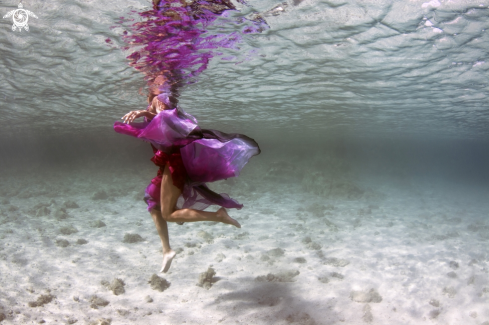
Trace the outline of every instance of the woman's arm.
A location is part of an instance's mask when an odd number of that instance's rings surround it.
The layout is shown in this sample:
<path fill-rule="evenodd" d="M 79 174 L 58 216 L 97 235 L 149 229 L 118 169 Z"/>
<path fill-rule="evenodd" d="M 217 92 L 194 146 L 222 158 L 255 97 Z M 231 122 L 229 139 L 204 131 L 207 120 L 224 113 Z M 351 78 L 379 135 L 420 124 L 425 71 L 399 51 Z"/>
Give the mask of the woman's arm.
<path fill-rule="evenodd" d="M 145 117 L 150 121 L 160 112 L 167 109 L 171 109 L 155 97 L 154 97 L 152 102 L 150 106 L 149 106 L 147 110 L 140 110 L 132 111 L 128 113 L 122 117 L 124 123 L 129 123 L 133 122 L 136 118 L 143 117 Z"/>
<path fill-rule="evenodd" d="M 133 122 L 136 118 L 143 117 L 143 116 L 148 118 L 148 120 L 152 120 L 156 115 L 157 114 L 146 110 L 135 110 L 137 111 L 132 111 L 128 113 L 122 117 L 124 123 L 129 123 Z"/>

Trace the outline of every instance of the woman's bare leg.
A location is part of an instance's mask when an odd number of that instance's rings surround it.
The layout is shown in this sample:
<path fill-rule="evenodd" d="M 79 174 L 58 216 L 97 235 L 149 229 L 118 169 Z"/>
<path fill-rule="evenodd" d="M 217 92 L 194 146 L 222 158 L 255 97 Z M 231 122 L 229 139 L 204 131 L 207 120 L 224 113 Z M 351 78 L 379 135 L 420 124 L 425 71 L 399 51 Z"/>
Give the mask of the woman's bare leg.
<path fill-rule="evenodd" d="M 161 240 L 163 249 L 163 260 L 160 272 L 167 272 L 171 265 L 172 260 L 176 254 L 170 247 L 167 221 L 170 222 L 183 222 L 212 221 L 225 223 L 241 228 L 239 222 L 229 216 L 227 212 L 224 208 L 220 208 L 217 212 L 210 212 L 188 209 L 175 210 L 176 203 L 181 193 L 180 189 L 175 186 L 172 180 L 168 165 L 166 165 L 163 173 L 161 185 L 161 197 L 160 201 L 161 211 L 154 209 L 150 212 Z"/>
<path fill-rule="evenodd" d="M 177 200 L 181 193 L 180 189 L 173 184 L 168 165 L 166 165 L 162 176 L 161 191 L 161 199 L 160 203 L 161 209 L 161 215 L 164 220 L 170 222 L 185 222 L 208 221 L 220 222 L 236 226 L 236 227 L 241 228 L 239 222 L 229 216 L 227 212 L 224 208 L 220 208 L 217 212 L 210 212 L 191 209 L 183 209 L 177 210 L 175 209 Z"/>
<path fill-rule="evenodd" d="M 153 208 L 150 213 L 153 219 L 162 243 L 163 253 L 163 260 L 162 267 L 160 272 L 167 272 L 171 265 L 172 260 L 176 253 L 171 249 L 169 242 L 169 238 L 167 222 L 161 217 L 161 212 Z"/>

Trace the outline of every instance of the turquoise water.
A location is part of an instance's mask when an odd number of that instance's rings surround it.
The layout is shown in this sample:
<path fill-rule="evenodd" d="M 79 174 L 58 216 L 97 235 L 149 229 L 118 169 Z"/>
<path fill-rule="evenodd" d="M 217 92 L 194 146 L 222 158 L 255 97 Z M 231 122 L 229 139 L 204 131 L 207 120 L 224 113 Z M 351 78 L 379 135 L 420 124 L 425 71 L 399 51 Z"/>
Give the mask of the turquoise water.
<path fill-rule="evenodd" d="M 238 179 L 210 185 L 217 191 L 229 193 L 246 207 L 229 213 L 243 224 L 242 230 L 209 223 L 170 225 L 170 240 L 178 254 L 168 274 L 157 274 L 171 284 L 162 293 L 147 283 L 159 269 L 161 261 L 160 241 L 142 198 L 144 189 L 156 172 L 149 145 L 113 132 L 112 123 L 130 110 L 146 108 L 145 99 L 137 90 L 145 85 L 142 76 L 126 65 L 126 52 L 119 50 L 121 28 L 109 29 L 132 8 L 139 11 L 151 5 L 149 1 L 23 1 L 24 8 L 34 12 L 39 19 L 29 18 L 30 31 L 12 32 L 12 19 L 0 19 L 0 319 L 2 324 L 72 323 L 91 324 L 285 324 L 487 324 L 489 291 L 488 220 L 489 211 L 488 130 L 489 119 L 487 66 L 489 1 L 288 1 L 279 15 L 266 15 L 270 30 L 246 37 L 239 51 L 223 50 L 233 60 L 214 59 L 196 83 L 181 90 L 180 105 L 199 120 L 201 127 L 244 133 L 261 144 L 262 154 L 252 159 Z M 245 17 L 274 8 L 282 2 L 253 1 L 238 14 Z M 195 285 L 211 264 L 217 273 L 209 290 Z M 116 294 L 110 285 L 117 277 L 124 282 L 125 293 Z M 1 1 L 1 16 L 18 7 L 16 2 Z M 125 233 L 141 235 L 143 242 L 124 243 Z M 31 303 L 43 295 L 54 299 L 38 307 Z M 107 306 L 99 305 L 94 296 L 107 300 Z"/>

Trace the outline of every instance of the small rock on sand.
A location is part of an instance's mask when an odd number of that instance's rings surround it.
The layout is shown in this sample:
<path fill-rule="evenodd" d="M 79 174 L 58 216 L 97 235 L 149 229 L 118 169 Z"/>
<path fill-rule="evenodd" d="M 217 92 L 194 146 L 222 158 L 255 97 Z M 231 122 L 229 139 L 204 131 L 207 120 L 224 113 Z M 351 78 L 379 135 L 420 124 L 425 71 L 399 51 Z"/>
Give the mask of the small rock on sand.
<path fill-rule="evenodd" d="M 382 301 L 382 297 L 380 295 L 376 290 L 372 288 L 368 291 L 353 291 L 350 293 L 350 297 L 353 301 L 361 303 L 379 303 Z"/>
<path fill-rule="evenodd" d="M 78 231 L 78 230 L 72 226 L 66 226 L 68 227 L 64 227 L 60 228 L 59 232 L 64 235 L 68 235 L 79 232 Z"/>
<path fill-rule="evenodd" d="M 162 292 L 167 289 L 169 288 L 170 284 L 166 279 L 162 278 L 155 274 L 154 273 L 148 282 L 153 290 L 156 290 Z"/>
<path fill-rule="evenodd" d="M 243 233 L 239 233 L 234 236 L 235 241 L 236 240 L 240 240 L 249 238 L 249 232 L 241 232 Z"/>
<path fill-rule="evenodd" d="M 31 307 L 39 307 L 44 305 L 52 301 L 52 300 L 56 297 L 50 294 L 46 294 L 48 295 L 41 295 L 36 299 L 38 300 L 34 301 L 28 302 L 28 305 Z"/>
<path fill-rule="evenodd" d="M 447 275 L 448 277 L 453 278 L 457 278 L 457 274 L 455 272 L 451 271 L 452 272 L 448 272 Z"/>
<path fill-rule="evenodd" d="M 267 255 L 261 255 L 260 260 L 263 261 L 270 261 L 270 257 Z"/>
<path fill-rule="evenodd" d="M 206 242 L 211 243 L 213 241 L 214 237 L 209 233 L 205 231 L 199 231 L 197 234 L 198 237 L 203 238 Z"/>
<path fill-rule="evenodd" d="M 103 190 L 98 190 L 92 195 L 92 199 L 95 200 L 104 200 L 108 199 L 108 194 Z"/>
<path fill-rule="evenodd" d="M 34 213 L 35 217 L 39 217 L 48 216 L 50 215 L 51 211 L 47 206 L 42 206 L 38 208 L 37 208 Z"/>
<path fill-rule="evenodd" d="M 274 248 L 276 249 L 272 249 L 267 252 L 269 256 L 275 257 L 279 257 L 283 256 L 285 252 L 284 251 L 283 249 L 279 248 Z"/>
<path fill-rule="evenodd" d="M 304 244 L 308 244 L 312 242 L 311 238 L 308 236 L 304 238 L 303 237 L 302 242 Z"/>
<path fill-rule="evenodd" d="M 222 253 L 218 253 L 215 259 L 216 262 L 223 262 L 221 261 L 227 257 Z"/>
<path fill-rule="evenodd" d="M 109 303 L 110 302 L 106 300 L 95 295 L 94 295 L 90 298 L 89 302 L 91 303 L 90 307 L 94 309 L 98 309 L 98 307 L 104 307 L 108 305 Z"/>
<path fill-rule="evenodd" d="M 202 287 L 206 289 L 210 289 L 215 281 L 214 277 L 216 274 L 215 270 L 211 267 L 209 267 L 207 271 L 200 274 L 199 277 L 198 283 L 195 285 Z"/>
<path fill-rule="evenodd" d="M 66 209 L 64 208 L 55 208 L 54 212 L 53 213 L 56 220 L 63 220 L 68 218 L 69 216 L 67 212 L 66 214 Z"/>
<path fill-rule="evenodd" d="M 135 243 L 140 242 L 145 240 L 138 234 L 134 234 L 126 233 L 124 236 L 123 242 L 126 243 Z"/>
<path fill-rule="evenodd" d="M 91 325 L 110 325 L 112 320 L 109 318 L 110 319 L 108 319 L 102 318 L 98 319 L 88 324 Z"/>
<path fill-rule="evenodd" d="M 56 240 L 56 244 L 59 248 L 60 247 L 64 248 L 69 246 L 70 245 L 69 241 L 68 241 L 64 239 L 58 239 Z"/>
<path fill-rule="evenodd" d="M 106 225 L 103 221 L 99 220 L 95 220 L 95 221 L 90 222 L 90 227 L 95 228 L 101 228 L 106 226 Z"/>
<path fill-rule="evenodd" d="M 131 313 L 127 310 L 123 309 L 118 309 L 116 310 L 118 314 L 122 316 L 126 316 L 130 314 Z"/>
<path fill-rule="evenodd" d="M 435 307 L 439 307 L 440 305 L 439 301 L 435 299 L 431 299 L 429 302 L 429 304 Z"/>
<path fill-rule="evenodd" d="M 88 243 L 88 241 L 84 239 L 78 239 L 77 242 L 78 245 L 83 245 Z"/>
<path fill-rule="evenodd" d="M 300 313 L 298 314 L 289 314 L 286 318 L 287 323 L 290 324 L 313 325 L 318 324 L 316 322 L 309 314 L 305 313 Z"/>
<path fill-rule="evenodd" d="M 430 310 L 429 317 L 431 319 L 436 319 L 439 315 L 442 312 L 439 310 L 432 310 L 431 312 Z"/>
<path fill-rule="evenodd" d="M 338 227 L 332 222 L 326 218 L 324 218 L 323 221 L 328 228 L 332 231 L 334 232 L 338 232 Z"/>
<path fill-rule="evenodd" d="M 120 295 L 126 292 L 125 291 L 124 287 L 125 285 L 124 281 L 118 278 L 116 278 L 110 283 L 107 281 L 102 281 L 102 285 L 103 285 L 108 289 L 112 291 L 115 295 Z"/>
<path fill-rule="evenodd" d="M 324 276 L 320 276 L 319 278 L 318 276 L 318 280 L 323 283 L 329 283 L 329 281 L 328 277 Z"/>
<path fill-rule="evenodd" d="M 66 200 L 68 201 L 65 201 L 63 205 L 65 208 L 72 209 L 79 208 L 79 205 L 75 202 L 70 200 Z"/>
<path fill-rule="evenodd" d="M 347 266 L 350 262 L 348 260 L 335 258 L 325 258 L 323 262 L 323 264 L 338 267 L 343 267 Z"/>
<path fill-rule="evenodd" d="M 446 287 L 442 290 L 444 291 L 442 292 L 450 298 L 454 298 L 454 297 L 456 293 L 456 291 L 454 287 Z"/>
<path fill-rule="evenodd" d="M 449 263 L 449 267 L 453 269 L 454 269 L 454 270 L 459 268 L 459 263 L 458 263 L 455 261 L 450 261 Z"/>
<path fill-rule="evenodd" d="M 331 272 L 330 275 L 331 277 L 336 278 L 340 280 L 344 279 L 344 276 L 342 274 L 335 272 Z"/>
<path fill-rule="evenodd" d="M 124 281 L 118 278 L 115 278 L 111 283 L 109 288 L 112 290 L 115 295 L 120 295 L 126 292 L 124 288 L 125 284 Z"/>
<path fill-rule="evenodd" d="M 311 242 L 306 245 L 306 246 L 308 249 L 315 250 L 319 250 L 323 247 L 321 245 L 315 242 Z"/>

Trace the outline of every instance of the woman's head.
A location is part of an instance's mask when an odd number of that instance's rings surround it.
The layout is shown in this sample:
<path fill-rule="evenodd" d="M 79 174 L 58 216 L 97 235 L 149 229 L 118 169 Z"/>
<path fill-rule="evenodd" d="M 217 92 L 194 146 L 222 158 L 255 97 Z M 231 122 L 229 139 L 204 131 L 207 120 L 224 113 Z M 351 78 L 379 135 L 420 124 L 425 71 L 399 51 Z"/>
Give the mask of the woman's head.
<path fill-rule="evenodd" d="M 158 96 L 155 97 L 154 96 L 150 104 L 155 112 L 158 112 L 171 108 L 170 106 L 163 102 L 164 101 L 159 100 Z"/>
<path fill-rule="evenodd" d="M 177 95 L 178 97 L 178 87 L 175 85 L 179 83 L 171 83 L 168 77 L 162 74 L 156 77 L 153 82 L 150 82 L 148 94 L 148 104 L 152 103 L 155 97 L 170 108 L 175 108 L 178 103 Z"/>
<path fill-rule="evenodd" d="M 155 87 L 150 87 L 148 93 L 148 104 L 151 104 L 154 98 L 159 95 L 159 92 L 157 88 Z"/>
<path fill-rule="evenodd" d="M 148 104 L 150 104 L 157 100 L 172 109 L 176 107 L 178 103 L 178 99 L 171 93 L 166 92 L 158 90 L 159 91 L 151 91 L 151 89 L 148 95 Z"/>

